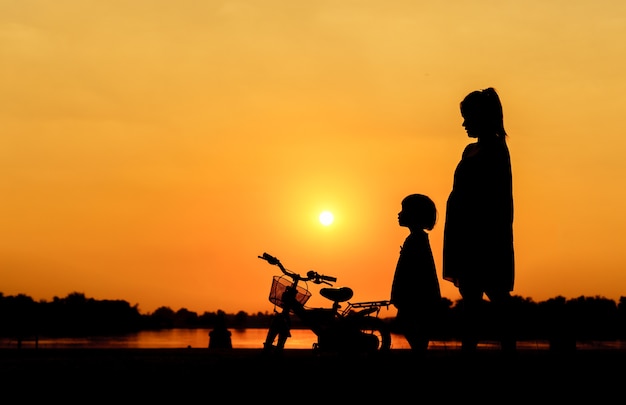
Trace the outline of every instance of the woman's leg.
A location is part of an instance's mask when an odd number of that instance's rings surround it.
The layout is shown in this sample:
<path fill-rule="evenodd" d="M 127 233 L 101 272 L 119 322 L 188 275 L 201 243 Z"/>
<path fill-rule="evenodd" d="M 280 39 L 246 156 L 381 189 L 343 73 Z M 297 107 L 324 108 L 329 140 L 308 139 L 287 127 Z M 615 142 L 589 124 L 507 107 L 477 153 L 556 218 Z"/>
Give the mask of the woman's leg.
<path fill-rule="evenodd" d="M 497 290 L 493 291 L 487 291 L 486 294 L 493 305 L 494 311 L 495 321 L 499 331 L 499 338 L 502 350 L 508 352 L 514 352 L 516 349 L 516 339 L 514 330 L 515 324 L 513 302 L 512 296 L 508 290 Z"/>
<path fill-rule="evenodd" d="M 461 326 L 461 330 L 462 350 L 465 352 L 473 352 L 476 350 L 478 342 L 478 328 L 481 318 L 480 314 L 483 298 L 483 291 L 479 288 L 468 285 L 459 285 L 459 291 L 462 297 Z"/>

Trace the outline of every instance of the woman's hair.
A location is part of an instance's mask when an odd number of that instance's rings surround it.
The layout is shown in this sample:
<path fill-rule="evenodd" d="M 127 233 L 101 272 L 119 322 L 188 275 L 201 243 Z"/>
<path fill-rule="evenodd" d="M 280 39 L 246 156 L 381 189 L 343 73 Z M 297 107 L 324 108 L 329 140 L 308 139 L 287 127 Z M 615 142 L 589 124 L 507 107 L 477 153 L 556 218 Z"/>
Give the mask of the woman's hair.
<path fill-rule="evenodd" d="M 435 204 L 429 197 L 421 194 L 411 194 L 404 198 L 401 203 L 404 210 L 410 210 L 410 214 L 415 220 L 421 228 L 429 230 L 433 229 L 437 219 L 437 212 Z"/>
<path fill-rule="evenodd" d="M 494 88 L 490 87 L 485 89 L 471 92 L 466 96 L 460 104 L 462 114 L 465 115 L 466 112 L 471 112 L 478 115 L 482 119 L 486 121 L 492 128 L 497 137 L 501 138 L 505 138 L 507 134 L 504 128 L 503 119 L 503 108 L 499 96 Z"/>

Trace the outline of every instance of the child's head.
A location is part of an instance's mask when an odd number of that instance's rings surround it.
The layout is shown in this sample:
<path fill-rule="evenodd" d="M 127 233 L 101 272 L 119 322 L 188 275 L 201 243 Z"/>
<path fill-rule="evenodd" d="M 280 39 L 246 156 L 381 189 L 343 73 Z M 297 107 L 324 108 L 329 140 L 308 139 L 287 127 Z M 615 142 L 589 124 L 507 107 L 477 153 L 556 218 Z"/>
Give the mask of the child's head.
<path fill-rule="evenodd" d="M 398 215 L 399 225 L 408 227 L 409 229 L 414 228 L 432 230 L 436 222 L 437 216 L 437 211 L 434 202 L 427 196 L 420 194 L 411 194 L 404 198 L 401 203 L 402 209 Z"/>

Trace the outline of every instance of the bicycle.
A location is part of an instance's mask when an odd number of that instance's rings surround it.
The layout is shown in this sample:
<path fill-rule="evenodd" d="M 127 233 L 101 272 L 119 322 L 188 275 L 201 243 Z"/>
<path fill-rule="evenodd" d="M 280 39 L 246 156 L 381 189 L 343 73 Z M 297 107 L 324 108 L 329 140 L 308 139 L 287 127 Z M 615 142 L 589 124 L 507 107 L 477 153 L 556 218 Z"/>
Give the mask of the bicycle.
<path fill-rule="evenodd" d="M 359 302 L 350 302 L 354 291 L 348 287 L 331 287 L 337 281 L 336 277 L 323 275 L 311 270 L 304 276 L 286 269 L 277 258 L 267 253 L 258 257 L 279 268 L 282 274 L 273 278 L 269 299 L 274 305 L 274 311 L 263 347 L 264 352 L 281 353 L 291 333 L 292 315 L 297 316 L 304 326 L 313 331 L 318 340 L 313 344 L 313 352 L 341 352 L 364 353 L 387 352 L 391 346 L 391 333 L 387 323 L 379 317 L 380 310 L 384 307 L 388 308 L 391 303 L 387 300 Z M 319 294 L 333 303 L 329 308 L 323 307 L 313 308 L 304 306 L 312 295 L 308 288 L 309 281 L 315 284 L 324 284 L 330 286 L 319 289 Z M 342 303 L 348 303 L 343 310 Z"/>

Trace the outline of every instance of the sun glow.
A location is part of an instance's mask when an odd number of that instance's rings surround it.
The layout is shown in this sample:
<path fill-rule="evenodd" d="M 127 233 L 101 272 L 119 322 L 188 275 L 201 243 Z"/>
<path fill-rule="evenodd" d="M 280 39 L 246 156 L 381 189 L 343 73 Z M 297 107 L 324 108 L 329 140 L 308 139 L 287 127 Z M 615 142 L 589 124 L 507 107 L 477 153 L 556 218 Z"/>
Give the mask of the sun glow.
<path fill-rule="evenodd" d="M 325 226 L 328 226 L 332 224 L 334 220 L 334 216 L 331 212 L 327 211 L 324 211 L 320 213 L 319 218 L 320 223 Z"/>

